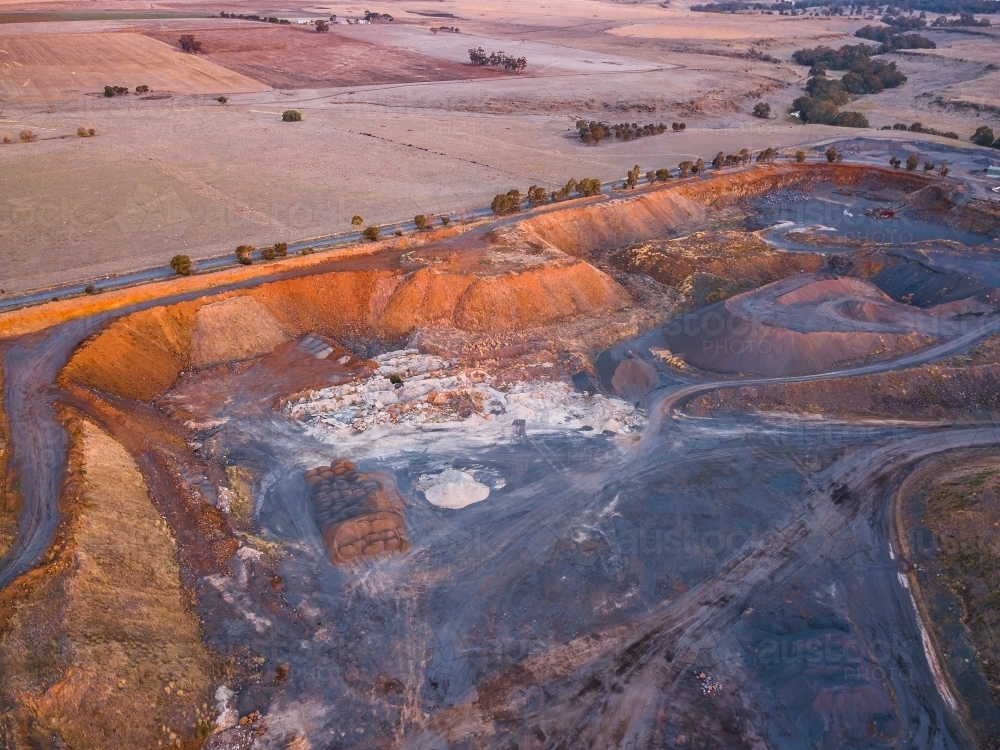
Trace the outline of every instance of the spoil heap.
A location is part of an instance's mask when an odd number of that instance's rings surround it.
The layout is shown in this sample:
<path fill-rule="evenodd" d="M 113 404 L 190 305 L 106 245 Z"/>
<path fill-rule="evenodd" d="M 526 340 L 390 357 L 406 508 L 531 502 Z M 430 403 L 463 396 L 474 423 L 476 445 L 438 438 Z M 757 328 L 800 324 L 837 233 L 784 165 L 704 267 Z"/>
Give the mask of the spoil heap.
<path fill-rule="evenodd" d="M 318 524 L 329 559 L 335 564 L 343 564 L 359 556 L 374 556 L 385 552 L 396 554 L 409 548 L 400 513 L 400 504 L 393 498 L 394 490 L 388 489 L 377 478 L 357 471 L 355 464 L 346 460 L 335 460 L 329 466 L 306 471 L 305 478 L 312 488 L 312 499 Z"/>

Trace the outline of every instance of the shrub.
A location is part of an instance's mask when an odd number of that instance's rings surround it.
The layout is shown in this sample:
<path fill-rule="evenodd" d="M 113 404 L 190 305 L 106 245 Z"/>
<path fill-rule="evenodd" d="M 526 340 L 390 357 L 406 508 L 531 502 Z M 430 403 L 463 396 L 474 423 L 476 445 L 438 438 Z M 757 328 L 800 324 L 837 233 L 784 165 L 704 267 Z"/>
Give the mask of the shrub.
<path fill-rule="evenodd" d="M 830 147 L 825 153 L 828 162 L 832 163 L 836 161 L 838 153 L 834 147 Z"/>
<path fill-rule="evenodd" d="M 317 33 L 325 33 L 329 31 L 329 23 L 322 19 L 318 19 L 314 22 Z"/>
<path fill-rule="evenodd" d="M 352 226 L 359 226 L 363 224 L 363 218 L 359 215 L 354 215 L 351 220 Z"/>
<path fill-rule="evenodd" d="M 696 174 L 704 173 L 705 169 L 705 163 L 703 159 L 698 158 L 692 168 L 692 172 Z"/>
<path fill-rule="evenodd" d="M 423 214 L 419 214 L 414 217 L 414 224 L 418 230 L 422 230 L 426 228 L 428 224 L 428 219 L 426 215 Z"/>
<path fill-rule="evenodd" d="M 378 240 L 380 233 L 380 226 L 373 225 L 365 228 L 363 232 L 363 236 L 367 239 L 374 242 Z"/>
<path fill-rule="evenodd" d="M 671 126 L 673 131 L 676 132 L 684 131 L 686 128 L 686 124 L 682 122 L 674 122 Z"/>
<path fill-rule="evenodd" d="M 446 227 L 449 225 L 450 221 L 450 217 L 446 215 L 440 217 L 441 224 Z"/>
<path fill-rule="evenodd" d="M 889 164 L 895 169 L 899 168 L 901 164 L 901 160 L 893 155 L 889 160 Z"/>
<path fill-rule="evenodd" d="M 180 254 L 181 255 L 174 255 L 170 262 L 170 267 L 176 274 L 185 276 L 190 274 L 192 270 L 192 262 L 189 256 Z"/>
<path fill-rule="evenodd" d="M 687 177 L 694 165 L 692 161 L 682 161 L 678 166 L 680 174 L 680 177 Z"/>
<path fill-rule="evenodd" d="M 90 135 L 87 129 L 83 127 L 78 127 L 77 132 L 78 137 L 89 137 Z"/>
<path fill-rule="evenodd" d="M 933 171 L 935 167 L 933 163 L 925 161 L 923 167 L 924 173 L 929 173 Z"/>
<path fill-rule="evenodd" d="M 84 290 L 85 293 L 89 295 L 95 294 L 97 290 L 95 286 L 93 285 L 87 285 Z"/>
<path fill-rule="evenodd" d="M 947 177 L 950 172 L 949 166 L 945 163 L 938 168 L 938 172 L 939 176 L 943 177 Z"/>
<path fill-rule="evenodd" d="M 279 242 L 269 247 L 263 248 L 261 252 L 262 258 L 266 261 L 270 261 L 280 257 L 287 257 L 287 243 Z"/>
<path fill-rule="evenodd" d="M 149 85 L 140 85 L 136 87 L 135 92 L 137 94 L 144 94 L 149 92 Z"/>
<path fill-rule="evenodd" d="M 7 144 L 12 143 L 13 141 L 8 134 L 4 133 L 1 137 L 0 135 L 0 141 L 2 141 L 2 143 Z"/>
<path fill-rule="evenodd" d="M 799 150 L 795 153 L 794 157 L 797 163 L 804 163 L 806 160 L 806 154 L 804 150 Z"/>
<path fill-rule="evenodd" d="M 301 121 L 302 117 L 301 113 L 297 110 L 293 110 L 285 110 L 282 114 L 282 121 L 287 122 L 296 122 Z"/>
<path fill-rule="evenodd" d="M 906 167 L 907 171 L 915 171 L 919 163 L 919 157 L 915 154 L 910 154 L 906 161 Z"/>
<path fill-rule="evenodd" d="M 393 373 L 394 374 L 390 374 L 389 379 L 390 383 L 394 385 L 399 385 L 403 382 L 401 377 L 397 374 Z"/>
<path fill-rule="evenodd" d="M 984 125 L 977 128 L 977 129 L 970 139 L 974 144 L 982 146 L 991 147 L 995 140 L 994 132 L 988 126 Z"/>
<path fill-rule="evenodd" d="M 252 260 L 251 255 L 255 249 L 253 246 L 247 245 L 241 245 L 236 248 L 235 252 L 238 262 L 244 265 L 252 265 Z"/>
<path fill-rule="evenodd" d="M 25 129 L 19 132 L 19 140 L 22 142 L 29 142 L 36 141 L 38 137 L 33 131 Z"/>
<path fill-rule="evenodd" d="M 754 105 L 752 113 L 754 117 L 765 119 L 769 118 L 771 112 L 769 103 L 764 102 L 759 102 Z"/>
<path fill-rule="evenodd" d="M 219 103 L 224 104 L 228 103 L 228 98 L 225 96 L 220 96 L 216 99 Z"/>
<path fill-rule="evenodd" d="M 662 181 L 666 181 L 672 178 L 669 169 L 662 168 L 656 170 L 656 176 L 658 180 Z"/>

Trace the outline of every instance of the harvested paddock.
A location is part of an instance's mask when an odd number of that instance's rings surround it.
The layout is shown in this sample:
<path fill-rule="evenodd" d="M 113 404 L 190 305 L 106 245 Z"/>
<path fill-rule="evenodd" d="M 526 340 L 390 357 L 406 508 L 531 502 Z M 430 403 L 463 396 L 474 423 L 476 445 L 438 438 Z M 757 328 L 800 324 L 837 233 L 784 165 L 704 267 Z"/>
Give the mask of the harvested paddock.
<path fill-rule="evenodd" d="M 175 46 L 180 33 L 193 34 L 203 45 L 203 57 L 236 72 L 275 88 L 305 88 L 364 85 L 497 77 L 502 73 L 470 65 L 461 64 L 375 43 L 343 36 L 334 29 L 324 35 L 303 28 L 266 24 L 254 24 L 244 28 L 210 29 L 204 28 L 151 32 L 150 36 Z"/>
<path fill-rule="evenodd" d="M 0 49 L 0 98 L 11 100 L 38 98 L 46 100 L 75 98 L 103 91 L 104 85 L 122 85 L 134 90 L 137 85 L 148 85 L 152 91 L 188 94 L 259 92 L 267 87 L 238 73 L 233 72 L 202 57 L 187 55 L 148 36 L 135 33 L 100 33 L 96 34 L 63 34 L 4 37 Z"/>

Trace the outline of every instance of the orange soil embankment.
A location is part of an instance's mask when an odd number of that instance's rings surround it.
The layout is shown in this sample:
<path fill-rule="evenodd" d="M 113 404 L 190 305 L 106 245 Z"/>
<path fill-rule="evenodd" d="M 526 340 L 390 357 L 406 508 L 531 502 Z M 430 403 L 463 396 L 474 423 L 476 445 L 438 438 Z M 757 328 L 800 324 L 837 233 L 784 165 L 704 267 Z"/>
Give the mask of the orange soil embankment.
<path fill-rule="evenodd" d="M 253 301 L 242 307 L 257 308 L 292 337 L 311 332 L 334 336 L 353 334 L 398 338 L 426 325 L 443 324 L 470 331 L 503 332 L 555 323 L 579 315 L 593 315 L 628 304 L 629 296 L 615 281 L 586 263 L 578 262 L 489 278 L 425 269 L 409 274 L 384 270 L 334 272 L 267 283 L 255 288 L 212 296 L 138 312 L 118 320 L 81 347 L 62 372 L 65 381 L 148 402 L 167 389 L 182 370 L 195 366 L 194 352 L 211 352 L 212 362 L 244 359 L 249 350 L 234 332 L 228 306 L 218 306 L 219 301 L 243 296 Z M 257 336 L 250 321 L 245 326 L 247 336 Z"/>
<path fill-rule="evenodd" d="M 890 186 L 901 191 L 915 191 L 928 186 L 929 177 L 872 167 L 837 164 L 809 164 L 758 167 L 746 171 L 685 180 L 677 184 L 646 189 L 633 197 L 608 201 L 596 201 L 575 207 L 544 212 L 526 219 L 518 224 L 522 230 L 570 255 L 586 257 L 595 252 L 605 251 L 691 229 L 704 220 L 707 208 L 762 195 L 770 191 L 828 181 L 838 185 L 867 185 L 873 188 Z"/>

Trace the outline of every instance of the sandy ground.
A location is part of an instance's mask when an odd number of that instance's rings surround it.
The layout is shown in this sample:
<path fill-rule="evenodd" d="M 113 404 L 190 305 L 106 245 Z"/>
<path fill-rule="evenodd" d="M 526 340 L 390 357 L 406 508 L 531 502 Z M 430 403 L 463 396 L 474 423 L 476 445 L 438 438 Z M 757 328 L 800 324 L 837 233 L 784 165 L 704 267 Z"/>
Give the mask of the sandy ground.
<path fill-rule="evenodd" d="M 798 124 L 784 113 L 805 80 L 806 70 L 789 62 L 790 52 L 805 45 L 847 43 L 865 19 L 702 14 L 650 4 L 503 1 L 487 8 L 461 0 L 447 0 L 432 7 L 409 1 L 392 6 L 396 24 L 334 27 L 329 34 L 228 19 L 116 19 L 0 24 L 0 90 L 10 97 L 0 115 L 0 132 L 15 138 L 26 127 L 41 136 L 37 143 L 0 145 L 0 239 L 11 248 L 0 287 L 7 294 L 166 263 L 178 251 L 196 258 L 224 254 L 243 242 L 258 245 L 346 231 L 352 214 L 378 223 L 487 205 L 497 192 L 538 184 L 553 189 L 572 177 L 619 178 L 636 163 L 643 171 L 746 147 L 794 146 L 856 132 Z M 995 34 L 976 32 L 934 32 L 938 50 L 896 56 L 910 80 L 904 87 L 854 102 L 876 126 L 915 121 L 966 135 L 983 122 L 997 74 L 987 69 Z M 687 131 L 587 149 L 575 139 L 573 123 L 579 117 L 617 122 L 687 122 Z M 527 56 L 530 67 L 519 77 L 475 68 L 467 63 L 467 49 L 475 46 Z M 133 86 L 144 83 L 170 99 L 107 99 L 94 95 L 105 82 Z M 346 3 L 293 6 L 286 14 L 301 19 L 329 14 L 360 16 L 366 8 Z M 181 54 L 171 43 L 184 30 L 206 39 L 204 56 Z M 73 10 L 71 3 L 5 4 L 4 9 Z M 748 113 L 760 98 L 772 103 L 772 120 L 756 120 Z M 217 12 L 222 5 L 171 3 L 174 11 Z M 282 124 L 279 113 L 291 106 L 303 112 L 303 123 Z M 80 126 L 95 126 L 99 137 L 79 140 L 73 135 Z M 775 56 L 781 63 L 749 60 L 750 48 Z M 459 26 L 461 33 L 430 33 L 438 25 Z"/>

